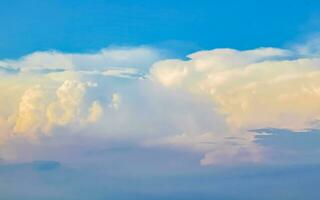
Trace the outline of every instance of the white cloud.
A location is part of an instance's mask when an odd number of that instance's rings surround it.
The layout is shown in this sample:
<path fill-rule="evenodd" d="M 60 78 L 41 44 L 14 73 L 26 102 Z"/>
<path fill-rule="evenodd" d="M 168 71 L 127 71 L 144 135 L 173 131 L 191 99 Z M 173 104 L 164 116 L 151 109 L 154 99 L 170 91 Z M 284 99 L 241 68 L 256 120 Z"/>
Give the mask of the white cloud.
<path fill-rule="evenodd" d="M 56 51 L 52 51 L 36 52 L 25 56 L 17 60 L 4 60 L 0 61 L 0 67 L 6 69 L 8 68 L 19 69 L 23 72 L 50 70 L 62 70 L 85 71 L 103 71 L 111 67 L 119 68 L 139 68 L 141 69 L 149 67 L 152 63 L 163 58 L 162 53 L 154 48 L 142 46 L 140 47 L 129 47 L 105 48 L 98 52 L 88 53 L 64 53 Z"/>
<path fill-rule="evenodd" d="M 20 104 L 19 102 L 18 112 L 15 124 L 13 130 L 14 132 L 19 133 L 23 133 L 28 132 L 33 133 L 42 129 L 39 129 L 46 124 L 45 120 L 46 116 L 45 114 L 47 103 L 48 105 L 47 98 L 48 98 L 45 93 L 40 87 L 41 86 L 36 86 L 34 87 L 26 90 L 21 99 Z"/>
<path fill-rule="evenodd" d="M 120 94 L 116 93 L 112 94 L 111 104 L 110 102 L 109 107 L 114 109 L 117 110 L 119 109 L 121 102 L 121 98 Z"/>
<path fill-rule="evenodd" d="M 124 140 L 150 147 L 161 146 L 176 148 L 180 150 L 198 152 L 204 155 L 200 163 L 204 165 L 239 162 L 258 162 L 263 160 L 261 147 L 255 143 L 256 135 L 246 130 L 264 127 L 272 127 L 298 129 L 316 127 L 320 118 L 320 111 L 316 109 L 320 100 L 320 58 L 313 56 L 297 57 L 298 53 L 293 50 L 270 48 L 261 48 L 243 51 L 231 49 L 217 49 L 209 51 L 200 51 L 188 56 L 187 60 L 178 59 L 162 60 L 159 51 L 146 47 L 128 48 L 105 49 L 95 53 L 84 53 L 38 52 L 16 60 L 0 60 L 0 66 L 3 72 L 0 82 L 0 140 L 18 134 L 35 137 L 44 133 L 50 135 L 56 130 L 60 132 L 85 132 L 95 136 L 118 140 Z M 149 75 L 143 71 L 154 62 Z M 136 79 L 147 79 L 142 82 Z M 125 79 L 115 79 L 116 76 Z"/>
<path fill-rule="evenodd" d="M 154 80 L 167 87 L 183 88 L 193 93 L 202 95 L 211 98 L 219 111 L 226 116 L 230 126 L 239 127 L 260 127 L 271 126 L 298 129 L 307 128 L 311 121 L 320 117 L 320 113 L 314 109 L 317 105 L 319 101 L 319 93 L 318 91 L 320 74 L 318 68 L 320 62 L 320 58 L 288 58 L 290 52 L 286 50 L 266 48 L 247 51 L 239 51 L 226 49 L 198 52 L 189 56 L 190 60 L 185 61 L 181 60 L 161 61 L 154 64 L 151 73 Z M 294 119 L 295 123 L 291 123 Z"/>
<path fill-rule="evenodd" d="M 296 129 L 318 128 L 320 112 L 317 108 L 320 101 L 320 57 L 315 53 L 308 52 L 301 55 L 301 51 L 270 48 L 260 48 L 246 51 L 241 51 L 230 49 L 217 49 L 209 51 L 200 51 L 188 56 L 187 60 L 176 59 L 156 62 L 150 70 L 152 80 L 164 86 L 175 90 L 180 89 L 187 91 L 199 97 L 211 99 L 213 107 L 225 118 L 230 130 L 226 130 L 222 137 L 217 134 L 209 133 L 192 135 L 188 134 L 171 136 L 158 139 L 150 143 L 156 145 L 167 145 L 205 153 L 201 164 L 213 164 L 234 161 L 261 161 L 261 149 L 255 143 L 255 134 L 248 135 L 245 130 L 264 127 L 272 127 Z M 232 145 L 225 144 L 227 140 L 221 138 L 231 136 L 236 139 Z M 203 144 L 204 141 L 220 141 L 215 144 Z M 307 45 L 304 50 L 310 49 Z"/>
<path fill-rule="evenodd" d="M 81 117 L 83 113 L 82 107 L 84 96 L 88 87 L 93 87 L 97 84 L 89 83 L 83 83 L 76 81 L 71 81 L 67 80 L 56 90 L 56 97 L 57 97 L 56 101 L 49 103 L 46 114 L 49 122 L 49 126 L 56 125 L 64 125 L 72 123 L 77 121 L 81 121 Z M 93 112 L 97 112 L 97 108 L 98 104 L 93 102 L 93 103 L 96 108 L 94 108 Z M 98 113 L 94 113 L 95 116 Z M 88 116 L 92 115 L 92 113 Z"/>
<path fill-rule="evenodd" d="M 15 119 L 13 132 L 16 133 L 33 135 L 39 133 L 49 133 L 53 127 L 60 126 L 73 125 L 75 126 L 89 122 L 96 122 L 101 116 L 103 111 L 98 101 L 92 102 L 90 106 L 86 106 L 84 98 L 88 88 L 96 86 L 96 84 L 90 83 L 84 83 L 77 81 L 66 80 L 57 89 L 43 88 L 36 86 L 26 90 L 22 97 L 18 107 L 18 111 Z"/>
<path fill-rule="evenodd" d="M 102 117 L 103 113 L 103 109 L 99 102 L 98 101 L 94 101 L 89 109 L 89 114 L 87 118 L 87 121 L 90 122 L 95 122 L 97 121 Z"/>
<path fill-rule="evenodd" d="M 50 133 L 51 129 L 57 126 L 66 126 L 72 124 L 94 122 L 101 118 L 103 113 L 103 106 L 99 98 L 106 99 L 105 95 L 94 94 L 89 91 L 89 88 L 94 88 L 98 86 L 94 79 L 98 76 L 113 77 L 136 79 L 144 78 L 143 68 L 148 67 L 153 62 L 160 59 L 162 56 L 159 50 L 149 47 L 141 46 L 139 47 L 127 47 L 105 48 L 100 51 L 91 53 L 65 53 L 54 51 L 36 52 L 15 60 L 0 60 L 0 67 L 1 74 L 0 87 L 1 92 L 0 99 L 0 106 L 1 128 L 11 131 L 1 131 L 0 135 L 9 135 L 15 133 L 34 136 L 38 133 Z M 119 109 L 120 99 L 119 94 L 113 94 L 111 104 L 115 109 Z M 103 80 L 99 82 L 105 84 Z"/>

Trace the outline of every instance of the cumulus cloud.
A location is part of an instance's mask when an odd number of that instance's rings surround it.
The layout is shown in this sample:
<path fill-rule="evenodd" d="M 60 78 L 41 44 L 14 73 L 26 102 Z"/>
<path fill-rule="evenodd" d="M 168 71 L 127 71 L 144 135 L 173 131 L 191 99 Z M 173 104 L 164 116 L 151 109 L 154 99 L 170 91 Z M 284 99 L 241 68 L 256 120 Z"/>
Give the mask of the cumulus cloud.
<path fill-rule="evenodd" d="M 33 132 L 38 131 L 39 127 L 43 124 L 44 124 L 46 106 L 47 102 L 45 102 L 47 98 L 44 93 L 40 88 L 41 87 L 37 86 L 26 90 L 22 97 L 18 107 L 18 112 L 16 120 L 14 127 L 14 132 L 21 133 L 28 132 L 26 131 Z"/>
<path fill-rule="evenodd" d="M 116 93 L 112 94 L 112 99 L 110 105 L 109 103 L 109 107 L 114 109 L 118 110 L 121 103 L 121 98 L 120 94 Z"/>
<path fill-rule="evenodd" d="M 319 84 L 320 72 L 318 68 L 320 63 L 320 58 L 303 58 L 291 57 L 295 53 L 288 50 L 269 48 L 262 48 L 258 49 L 245 51 L 239 51 L 231 49 L 218 49 L 210 51 L 202 51 L 189 55 L 189 60 L 167 60 L 154 63 L 151 73 L 154 80 L 167 87 L 172 87 L 185 89 L 193 93 L 205 96 L 211 98 L 220 113 L 226 116 L 226 119 L 231 126 L 237 128 L 260 127 L 277 127 L 297 129 L 302 129 L 310 126 L 311 122 L 318 119 L 320 114 L 316 109 L 319 101 Z"/>
<path fill-rule="evenodd" d="M 98 101 L 94 101 L 89 109 L 89 114 L 87 118 L 87 121 L 90 122 L 94 122 L 98 121 L 101 117 L 103 113 L 103 109 L 101 105 Z"/>
<path fill-rule="evenodd" d="M 139 47 L 122 47 L 106 48 L 97 52 L 87 53 L 64 53 L 56 51 L 52 51 L 36 52 L 14 60 L 5 59 L 0 61 L 0 73 L 1 75 L 0 86 L 1 93 L 0 98 L 0 106 L 1 126 L 2 130 L 0 135 L 20 134 L 25 135 L 35 135 L 39 132 L 44 133 L 49 133 L 55 126 L 65 126 L 73 124 L 84 124 L 97 121 L 102 117 L 104 108 L 100 101 L 105 101 L 107 92 L 102 90 L 105 94 L 90 93 L 90 90 L 94 90 L 98 86 L 95 79 L 103 77 L 113 77 L 135 79 L 143 79 L 145 75 L 142 71 L 153 62 L 160 59 L 162 55 L 159 50 L 149 47 L 141 46 Z M 111 95 L 112 102 L 106 102 L 107 105 L 111 104 L 115 109 L 119 109 L 120 98 L 117 94 Z M 103 86 L 106 83 L 101 81 Z M 96 89 L 96 92 L 101 89 Z"/>
<path fill-rule="evenodd" d="M 0 81 L 0 141 L 13 135 L 21 135 L 35 137 L 42 134 L 51 135 L 55 130 L 66 131 L 60 127 L 66 127 L 76 131 L 89 133 L 111 139 L 128 141 L 149 148 L 156 146 L 200 153 L 204 156 L 201 160 L 201 165 L 241 162 L 258 162 L 263 160 L 263 149 L 256 141 L 257 133 L 247 131 L 258 128 L 271 127 L 294 129 L 317 128 L 320 117 L 320 111 L 316 109 L 320 100 L 320 57 L 314 54 L 310 55 L 302 54 L 296 50 L 272 48 L 260 48 L 251 50 L 219 49 L 198 52 L 188 55 L 187 59 L 162 59 L 161 51 L 148 47 L 139 47 L 135 48 L 107 48 L 95 53 L 85 53 L 37 52 L 15 60 L 0 60 L 0 73 L 2 77 Z M 148 66 L 152 66 L 148 72 Z"/>
<path fill-rule="evenodd" d="M 167 88 L 184 90 L 200 97 L 211 99 L 212 105 L 224 118 L 229 127 L 221 138 L 234 138 L 233 144 L 228 146 L 229 140 L 222 139 L 218 142 L 204 145 L 204 141 L 219 140 L 219 134 L 208 133 L 195 135 L 185 134 L 157 139 L 149 144 L 158 145 L 167 145 L 205 153 L 201 164 L 212 164 L 234 160 L 243 161 L 247 160 L 256 161 L 262 160 L 263 149 L 255 142 L 257 134 L 248 134 L 247 130 L 255 128 L 270 127 L 285 128 L 299 130 L 311 128 L 318 128 L 320 113 L 317 108 L 320 101 L 320 69 L 320 59 L 318 54 L 310 48 L 310 44 L 293 49 L 261 48 L 251 50 L 219 49 L 207 51 L 200 51 L 187 56 L 187 60 L 177 59 L 164 60 L 155 63 L 150 71 L 151 79 Z"/>
<path fill-rule="evenodd" d="M 56 93 L 56 97 L 57 97 L 56 101 L 49 104 L 46 114 L 48 119 L 51 124 L 63 125 L 71 123 L 76 120 L 80 121 L 79 117 L 81 116 L 81 105 L 85 94 L 88 87 L 96 87 L 97 85 L 89 82 L 87 83 L 83 83 L 75 81 L 71 81 L 67 80 L 57 89 Z M 91 108 L 91 112 L 89 116 L 90 119 L 96 118 L 97 114 L 99 115 L 99 105 L 97 102 L 93 102 Z"/>
<path fill-rule="evenodd" d="M 26 90 L 22 96 L 18 108 L 17 114 L 14 125 L 13 132 L 23 134 L 36 134 L 37 132 L 48 133 L 54 126 L 61 126 L 81 124 L 88 122 L 94 122 L 98 120 L 102 113 L 102 109 L 98 101 L 94 101 L 87 109 L 84 105 L 84 98 L 87 88 L 97 86 L 92 83 L 84 83 L 77 81 L 66 80 L 57 89 L 43 88 L 36 86 Z"/>

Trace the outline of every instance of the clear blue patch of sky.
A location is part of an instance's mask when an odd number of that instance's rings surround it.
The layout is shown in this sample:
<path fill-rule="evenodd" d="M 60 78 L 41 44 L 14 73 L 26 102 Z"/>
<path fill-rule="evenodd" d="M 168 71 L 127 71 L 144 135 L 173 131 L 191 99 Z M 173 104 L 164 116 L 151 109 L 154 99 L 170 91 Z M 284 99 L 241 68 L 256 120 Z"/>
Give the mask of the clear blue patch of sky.
<path fill-rule="evenodd" d="M 285 0 L 281 1 L 275 0 L 264 1 L 242 0 L 226 0 L 222 1 L 212 0 L 156 0 L 152 1 L 142 0 L 70 0 L 66 1 L 60 0 L 0 0 L 0 58 L 12 58 L 21 56 L 34 51 L 41 50 L 55 49 L 68 52 L 74 52 L 95 51 L 110 45 L 133 45 L 148 44 L 175 49 L 183 53 L 187 53 L 200 49 L 208 49 L 222 47 L 227 47 L 241 49 L 246 49 L 264 46 L 272 46 L 279 47 L 306 33 L 316 31 L 318 23 L 317 17 L 320 10 L 320 1 L 312 0 Z"/>

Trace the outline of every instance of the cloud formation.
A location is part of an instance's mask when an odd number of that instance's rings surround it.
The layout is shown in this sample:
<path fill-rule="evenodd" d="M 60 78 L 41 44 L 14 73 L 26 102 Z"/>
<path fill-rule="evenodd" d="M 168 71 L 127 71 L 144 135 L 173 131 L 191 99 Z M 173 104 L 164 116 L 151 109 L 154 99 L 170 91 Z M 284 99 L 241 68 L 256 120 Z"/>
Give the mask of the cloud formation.
<path fill-rule="evenodd" d="M 320 58 L 314 54 L 310 55 L 296 50 L 272 48 L 260 48 L 251 50 L 219 49 L 197 52 L 187 56 L 187 60 L 179 59 L 163 59 L 162 51 L 147 47 L 135 48 L 108 48 L 95 53 L 85 53 L 37 52 L 15 60 L 0 60 L 0 73 L 2 78 L 0 82 L 0 139 L 2 143 L 6 140 L 18 136 L 29 138 L 36 138 L 42 135 L 52 136 L 56 133 L 62 137 L 68 132 L 88 134 L 92 137 L 101 137 L 142 146 L 144 148 L 163 147 L 183 151 L 189 151 L 202 154 L 201 165 L 243 162 L 259 162 L 264 160 L 264 149 L 257 140 L 259 134 L 248 130 L 270 127 L 294 129 L 319 128 L 320 111 L 316 109 L 320 98 Z"/>
<path fill-rule="evenodd" d="M 207 51 L 200 51 L 187 56 L 187 60 L 173 59 L 160 61 L 155 63 L 150 71 L 152 79 L 167 88 L 185 90 L 191 93 L 211 100 L 217 112 L 224 116 L 229 128 L 224 134 L 222 141 L 212 144 L 202 145 L 206 141 L 218 141 L 219 135 L 207 133 L 195 135 L 184 134 L 158 140 L 153 144 L 183 147 L 204 153 L 204 157 L 200 163 L 205 164 L 211 164 L 227 162 L 234 160 L 241 161 L 249 160 L 258 161 L 262 159 L 263 149 L 256 142 L 257 133 L 249 135 L 247 130 L 254 128 L 269 127 L 285 128 L 299 130 L 310 128 L 319 128 L 319 122 L 320 112 L 317 108 L 320 101 L 320 73 L 319 69 L 320 59 L 315 52 L 309 49 L 309 43 L 307 47 L 300 46 L 294 50 L 271 48 L 260 48 L 251 50 L 219 49 Z M 226 138 L 234 138 L 232 143 Z"/>
<path fill-rule="evenodd" d="M 103 70 L 109 67 L 115 67 L 128 68 L 132 67 L 141 68 L 145 68 L 152 64 L 154 61 L 159 60 L 163 57 L 161 53 L 157 50 L 153 48 L 141 46 L 142 47 L 121 47 L 107 48 L 103 49 L 98 52 L 86 53 L 65 53 L 54 51 L 35 52 L 31 54 L 25 56 L 17 60 L 4 60 L 0 61 L 0 66 L 4 69 L 18 69 L 22 71 L 65 70 L 80 70 L 87 71 Z"/>
<path fill-rule="evenodd" d="M 55 127 L 77 127 L 96 122 L 103 116 L 104 109 L 108 104 L 112 104 L 115 109 L 119 108 L 120 99 L 119 94 L 109 94 L 106 90 L 102 95 L 98 93 L 100 87 L 96 80 L 103 79 L 103 77 L 110 77 L 130 79 L 143 79 L 145 75 L 142 71 L 153 62 L 160 59 L 162 55 L 159 51 L 150 47 L 118 47 L 102 49 L 101 51 L 90 53 L 65 53 L 54 51 L 36 52 L 15 60 L 11 60 L 5 59 L 0 61 L 0 76 L 1 74 L 0 87 L 1 92 L 0 101 L 0 125 L 2 130 L 0 133 L 2 141 L 11 135 L 22 135 L 34 137 L 43 134 L 50 134 Z M 105 82 L 101 80 L 103 88 Z"/>
<path fill-rule="evenodd" d="M 14 121 L 13 133 L 23 134 L 27 134 L 48 133 L 53 127 L 58 126 L 72 125 L 76 126 L 80 124 L 85 124 L 88 122 L 94 122 L 98 120 L 103 111 L 98 101 L 94 101 L 85 106 L 84 97 L 89 87 L 94 87 L 98 86 L 90 82 L 84 83 L 73 80 L 74 81 L 66 80 L 57 89 L 53 88 L 42 88 L 38 85 L 34 87 L 27 89 L 22 96 L 18 106 L 16 116 L 13 117 L 15 122 Z"/>
<path fill-rule="evenodd" d="M 320 98 L 319 87 L 320 73 L 319 69 L 320 59 L 316 58 L 295 57 L 295 52 L 287 50 L 271 48 L 262 48 L 258 49 L 242 51 L 230 49 L 218 49 L 210 51 L 202 51 L 189 55 L 187 60 L 166 60 L 155 63 L 151 69 L 152 79 L 165 86 L 172 88 L 182 88 L 195 94 L 199 94 L 207 97 L 211 99 L 220 113 L 226 116 L 226 119 L 230 126 L 235 128 L 270 127 L 276 127 L 296 129 L 303 129 L 307 127 L 312 127 L 315 121 L 319 119 L 320 113 L 317 109 Z"/>

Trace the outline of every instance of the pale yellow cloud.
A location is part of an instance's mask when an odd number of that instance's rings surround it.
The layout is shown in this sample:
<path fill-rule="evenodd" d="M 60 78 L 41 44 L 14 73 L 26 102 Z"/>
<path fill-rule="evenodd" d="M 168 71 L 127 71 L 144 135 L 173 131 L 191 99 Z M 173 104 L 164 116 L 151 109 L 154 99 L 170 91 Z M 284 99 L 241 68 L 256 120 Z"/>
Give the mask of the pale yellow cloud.
<path fill-rule="evenodd" d="M 17 134 L 26 136 L 35 137 L 40 134 L 49 134 L 53 128 L 60 126 L 75 126 L 84 125 L 88 123 L 93 123 L 99 120 L 103 113 L 103 109 L 97 99 L 88 103 L 85 99 L 89 88 L 98 86 L 94 83 L 90 82 L 84 82 L 77 80 L 56 81 L 49 78 L 38 77 L 37 81 L 28 81 L 29 78 L 34 78 L 37 76 L 25 76 L 23 81 L 19 82 L 20 80 L 15 76 L 14 76 L 0 81 L 2 88 L 0 101 L 6 104 L 2 105 L 0 115 L 0 125 L 2 138 Z M 11 79 L 18 81 L 8 87 L 4 87 L 8 82 L 11 83 Z M 36 82 L 39 84 L 34 84 Z"/>
<path fill-rule="evenodd" d="M 35 86 L 25 91 L 21 98 L 21 100 L 18 106 L 18 111 L 15 124 L 13 130 L 16 133 L 33 133 L 37 131 L 43 126 L 45 125 L 46 121 L 45 119 L 46 117 L 45 113 L 47 104 L 48 104 L 48 98 L 44 91 L 39 87 L 41 86 Z"/>
<path fill-rule="evenodd" d="M 89 109 L 89 114 L 86 121 L 89 122 L 95 122 L 97 121 L 102 117 L 103 113 L 103 108 L 99 102 L 100 101 L 94 101 L 91 105 Z"/>
<path fill-rule="evenodd" d="M 46 114 L 50 125 L 65 125 L 71 123 L 75 121 L 79 121 L 80 119 L 82 109 L 81 105 L 87 88 L 92 84 L 88 83 L 83 83 L 76 81 L 72 81 L 66 80 L 56 91 L 56 100 L 50 103 L 47 109 Z"/>
<path fill-rule="evenodd" d="M 226 50 L 226 49 L 198 52 L 189 56 L 190 59 L 186 61 L 180 60 L 161 61 L 154 64 L 151 70 L 152 78 L 156 81 L 167 87 L 175 87 L 185 89 L 195 94 L 206 96 L 212 100 L 220 113 L 226 116 L 226 120 L 232 128 L 248 128 L 272 126 L 276 127 L 298 129 L 309 128 L 312 121 L 317 120 L 320 116 L 319 104 L 320 100 L 319 92 L 320 86 L 320 58 L 290 58 L 290 52 L 285 50 L 267 48 L 247 51 Z"/>
<path fill-rule="evenodd" d="M 143 76 L 140 70 L 134 67 L 146 68 L 153 62 L 162 58 L 160 51 L 151 47 L 143 46 L 138 47 L 115 47 L 105 48 L 97 52 L 85 53 L 64 53 L 56 51 L 40 51 L 29 54 L 17 59 L 6 59 L 0 60 L 0 139 L 15 135 L 22 135 L 34 137 L 40 134 L 49 134 L 56 127 L 72 126 L 79 129 L 85 124 L 97 122 L 103 116 L 104 108 L 99 98 L 104 99 L 106 94 L 102 95 L 98 92 L 105 93 L 100 88 L 96 89 L 94 94 L 89 92 L 94 88 L 98 86 L 93 79 L 99 76 L 110 76 L 136 79 Z M 116 110 L 120 107 L 121 99 L 118 94 L 113 94 L 111 102 L 104 104 L 109 105 Z"/>
<path fill-rule="evenodd" d="M 299 57 L 297 52 L 283 49 L 264 48 L 242 51 L 231 49 L 217 49 L 209 51 L 200 51 L 188 56 L 188 60 L 176 59 L 158 61 L 151 67 L 149 76 L 145 76 L 139 69 L 129 67 L 131 65 L 144 67 L 160 57 L 151 49 L 140 48 L 128 50 L 103 50 L 94 54 L 65 54 L 57 52 L 38 52 L 24 57 L 18 60 L 0 60 L 0 67 L 7 68 L 1 72 L 0 87 L 0 141 L 16 134 L 34 138 L 40 134 L 51 134 L 60 127 L 81 130 L 102 119 L 111 122 L 95 124 L 103 133 L 115 137 L 136 133 L 133 137 L 141 138 L 143 144 L 149 146 L 169 146 L 184 150 L 203 153 L 201 164 L 205 165 L 222 163 L 243 162 L 258 162 L 263 160 L 262 149 L 256 142 L 256 133 L 248 133 L 248 129 L 271 127 L 297 129 L 313 128 L 319 126 L 320 114 L 319 106 L 320 98 L 320 57 L 306 55 Z M 181 94 L 190 93 L 185 98 L 200 99 L 207 103 L 201 109 L 201 118 L 194 117 L 197 108 L 190 108 L 190 112 L 186 112 L 187 106 L 179 107 L 179 101 L 183 100 L 174 95 L 167 101 L 156 101 L 169 93 L 178 93 L 179 89 Z M 110 84 L 119 84 L 113 77 L 132 78 L 138 81 L 136 77 L 149 78 L 155 82 L 149 80 L 138 82 L 127 88 Z M 105 89 L 114 87 L 114 91 L 119 89 L 121 95 L 117 93 L 110 94 L 110 102 L 102 103 L 103 99 L 107 99 Z M 127 94 L 125 89 L 138 90 Z M 104 105 L 109 107 L 107 116 L 104 109 Z M 221 118 L 225 119 L 214 123 L 209 122 Z M 167 88 L 162 88 L 153 82 L 159 83 Z M 144 56 L 148 57 L 147 62 L 143 61 Z M 10 71 L 10 65 L 13 70 L 10 74 L 5 72 Z M 154 132 L 164 132 L 154 136 Z M 135 105 L 136 101 L 140 103 L 143 105 Z M 196 104 L 189 102 L 190 106 Z M 152 110 L 156 112 L 151 116 Z"/>
<path fill-rule="evenodd" d="M 155 145 L 167 145 L 204 153 L 201 164 L 212 164 L 236 161 L 247 161 L 254 162 L 263 160 L 263 155 L 261 147 L 255 143 L 256 133 L 250 134 L 245 130 L 258 128 L 269 127 L 296 129 L 318 128 L 320 117 L 320 57 L 313 54 L 308 57 L 305 53 L 300 58 L 298 52 L 280 49 L 268 48 L 260 48 L 255 50 L 241 51 L 230 49 L 219 49 L 197 52 L 188 56 L 188 60 L 173 59 L 156 62 L 150 70 L 152 80 L 168 88 L 185 90 L 200 97 L 211 99 L 212 105 L 224 118 L 229 127 L 222 135 L 211 133 L 177 135 L 158 139 L 148 143 Z M 227 138 L 235 138 L 231 144 Z"/>
<path fill-rule="evenodd" d="M 114 109 L 117 110 L 119 109 L 121 102 L 121 98 L 120 94 L 116 93 L 113 93 L 112 95 L 111 104 L 110 102 L 109 107 Z"/>

